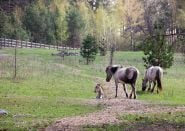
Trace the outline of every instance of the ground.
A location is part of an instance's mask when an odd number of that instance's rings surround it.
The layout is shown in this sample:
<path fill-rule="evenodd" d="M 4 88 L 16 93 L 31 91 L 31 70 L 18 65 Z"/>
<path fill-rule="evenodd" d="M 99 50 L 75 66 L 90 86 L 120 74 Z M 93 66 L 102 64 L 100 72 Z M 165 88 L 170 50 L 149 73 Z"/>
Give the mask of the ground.
<path fill-rule="evenodd" d="M 120 117 L 124 114 L 136 114 L 155 113 L 163 113 L 161 112 L 168 113 L 181 112 L 185 112 L 185 106 L 181 106 L 173 107 L 158 105 L 151 104 L 143 101 L 126 99 L 122 98 L 117 98 L 119 99 L 109 99 L 95 100 L 85 101 L 89 104 L 100 104 L 106 106 L 100 111 L 96 112 L 87 114 L 87 115 L 71 117 L 68 117 L 58 120 L 50 126 L 45 129 L 46 131 L 61 130 L 73 130 L 80 129 L 80 127 L 88 125 L 93 126 L 108 124 L 118 124 L 122 122 L 119 118 Z M 163 125 L 163 127 L 154 125 L 152 130 L 175 130 L 175 128 L 170 125 Z M 146 130 L 150 127 L 141 126 L 137 129 L 140 130 Z"/>
<path fill-rule="evenodd" d="M 105 68 L 107 65 L 109 58 L 108 56 L 98 56 L 95 62 L 88 65 L 77 63 L 81 56 L 63 58 L 51 56 L 54 50 L 34 49 L 17 49 L 17 62 L 18 66 L 17 77 L 16 79 L 11 79 L 14 75 L 14 49 L 2 49 L 0 53 L 0 108 L 8 111 L 9 114 L 3 117 L 0 117 L 0 130 L 55 130 L 74 130 L 97 131 L 142 130 L 185 130 L 185 96 L 184 98 L 185 90 L 184 86 L 185 76 L 184 57 L 180 54 L 176 54 L 174 64 L 170 69 L 166 69 L 163 80 L 163 91 L 157 94 L 156 91 L 152 94 L 148 92 L 142 92 L 141 87 L 142 77 L 144 72 L 144 68 L 142 59 L 143 53 L 141 52 L 116 52 L 114 62 L 121 65 L 128 66 L 133 65 L 139 69 L 140 73 L 136 86 L 138 99 L 134 100 L 126 99 L 121 84 L 118 90 L 118 98 L 114 98 L 115 94 L 115 86 L 113 82 L 105 83 Z M 99 100 L 95 99 L 96 95 L 93 91 L 94 87 L 98 83 L 102 83 L 107 97 Z"/>
<path fill-rule="evenodd" d="M 152 104 L 148 102 L 140 100 L 129 99 L 125 98 L 124 93 L 122 88 L 120 86 L 119 91 L 118 98 L 114 98 L 113 93 L 110 93 L 114 91 L 113 84 L 114 83 L 108 84 L 110 83 L 105 83 L 107 84 L 103 86 L 108 88 L 105 89 L 106 94 L 107 94 L 106 98 L 102 99 L 97 99 L 85 100 L 83 104 L 92 105 L 99 105 L 103 106 L 103 109 L 97 112 L 87 114 L 82 116 L 66 117 L 67 118 L 60 119 L 55 122 L 50 126 L 43 130 L 47 131 L 60 130 L 68 131 L 75 130 L 73 131 L 80 130 L 86 130 L 81 127 L 88 126 L 100 126 L 108 124 L 114 124 L 118 125 L 123 121 L 119 118 L 125 114 L 139 114 L 156 113 L 154 114 L 161 113 L 167 113 L 169 114 L 179 112 L 185 112 L 185 106 L 170 106 L 159 104 Z M 143 125 L 139 125 L 137 130 L 141 131 L 146 130 L 160 131 L 158 130 L 164 131 L 162 130 L 171 131 L 175 131 L 176 129 L 177 128 L 172 125 L 161 125 L 153 124 L 155 125 L 147 126 Z M 185 130 L 185 127 L 183 127 L 182 130 Z"/>

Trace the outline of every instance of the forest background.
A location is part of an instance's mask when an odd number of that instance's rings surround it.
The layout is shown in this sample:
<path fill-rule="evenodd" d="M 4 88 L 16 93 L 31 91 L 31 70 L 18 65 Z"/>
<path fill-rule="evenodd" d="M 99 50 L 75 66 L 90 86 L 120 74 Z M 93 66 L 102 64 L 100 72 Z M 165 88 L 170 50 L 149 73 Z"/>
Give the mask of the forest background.
<path fill-rule="evenodd" d="M 139 50 L 147 37 L 155 35 L 155 24 L 160 25 L 162 20 L 166 36 L 170 37 L 170 42 L 177 51 L 183 51 L 182 48 L 184 45 L 182 41 L 178 41 L 175 37 L 183 37 L 176 34 L 183 34 L 185 26 L 185 6 L 185 1 L 181 0 L 7 0 L 1 0 L 0 3 L 0 36 L 2 37 L 25 40 L 56 45 L 65 45 L 73 47 L 80 47 L 83 39 L 89 34 L 95 36 L 99 45 L 109 47 L 112 45 L 116 45 L 116 50 Z"/>

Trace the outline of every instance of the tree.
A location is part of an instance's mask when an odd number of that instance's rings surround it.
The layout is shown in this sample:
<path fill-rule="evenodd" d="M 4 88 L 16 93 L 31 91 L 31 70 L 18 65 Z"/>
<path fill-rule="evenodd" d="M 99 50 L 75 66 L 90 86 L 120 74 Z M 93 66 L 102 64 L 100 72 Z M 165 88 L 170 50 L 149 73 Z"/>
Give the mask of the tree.
<path fill-rule="evenodd" d="M 57 43 L 66 43 L 67 39 L 68 39 L 68 35 L 67 22 L 65 18 L 66 16 L 66 12 L 68 5 L 68 4 L 67 0 L 57 1 L 59 0 L 53 0 L 51 3 L 49 9 L 51 13 L 52 11 L 52 13 L 54 17 L 55 35 Z"/>
<path fill-rule="evenodd" d="M 83 40 L 82 45 L 80 51 L 81 56 L 86 59 L 86 63 L 88 66 L 89 62 L 90 61 L 94 61 L 95 59 L 95 57 L 98 51 L 97 43 L 95 37 L 91 36 L 92 35 L 87 35 L 85 39 Z"/>
<path fill-rule="evenodd" d="M 107 53 L 107 46 L 105 42 L 105 39 L 103 39 L 100 41 L 99 42 L 98 46 L 100 53 L 101 56 L 105 56 Z"/>
<path fill-rule="evenodd" d="M 130 44 L 131 50 L 135 50 L 136 46 L 136 42 L 135 41 L 137 40 L 133 40 L 137 37 L 137 33 L 141 31 L 140 27 L 143 26 L 144 21 L 143 20 L 143 6 L 141 0 L 125 0 L 125 2 L 124 9 L 125 7 L 124 16 L 124 24 L 125 22 L 124 28 L 125 28 L 124 30 L 126 34 L 127 32 L 129 36 L 130 34 Z M 125 38 L 128 39 L 128 37 Z"/>
<path fill-rule="evenodd" d="M 27 32 L 22 26 L 22 22 L 17 20 L 16 14 L 6 15 L 5 13 L 1 12 L 0 13 L 0 36 L 3 37 L 12 38 L 14 39 L 29 40 L 29 36 Z"/>
<path fill-rule="evenodd" d="M 185 30 L 185 1 L 183 0 L 177 0 L 177 14 L 176 12 L 177 16 L 175 17 L 177 17 L 176 21 L 179 35 L 176 37 L 178 37 L 177 46 L 176 44 L 176 49 L 177 51 L 182 53 L 184 56 L 184 61 L 185 59 L 185 34 L 184 36 Z"/>
<path fill-rule="evenodd" d="M 95 15 L 93 11 L 90 7 L 87 2 L 79 2 L 78 5 L 79 10 L 81 15 L 82 15 L 84 23 L 84 27 L 82 33 L 82 37 L 87 35 L 88 34 L 93 34 L 95 29 Z"/>
<path fill-rule="evenodd" d="M 14 12 L 13 11 L 11 18 L 11 22 L 13 26 L 14 30 L 13 36 L 11 36 L 15 39 L 28 40 L 30 39 L 30 38 L 29 34 L 26 30 L 22 22 L 23 10 L 21 8 L 17 7 L 16 8 Z"/>
<path fill-rule="evenodd" d="M 11 17 L 6 15 L 5 13 L 1 12 L 0 13 L 0 36 L 3 37 L 10 37 L 11 38 L 14 31 L 13 29 L 13 25 L 11 23 Z"/>
<path fill-rule="evenodd" d="M 149 0 L 151 1 L 144 0 L 144 11 L 145 9 L 144 15 L 145 25 L 146 27 L 144 32 L 147 32 L 146 38 L 143 45 L 143 49 L 145 56 L 143 59 L 145 63 L 146 68 L 147 67 L 151 65 L 156 65 L 160 66 L 164 68 L 169 68 L 171 67 L 173 63 L 174 47 L 174 40 L 172 41 L 170 37 L 168 37 L 174 29 L 174 15 L 173 0 L 165 1 L 167 0 Z"/>
<path fill-rule="evenodd" d="M 80 46 L 80 42 L 81 32 L 84 27 L 84 23 L 82 15 L 81 15 L 79 10 L 75 5 L 71 5 L 71 6 L 67 12 L 66 17 L 67 24 L 69 36 L 68 39 L 68 44 L 71 46 Z"/>
<path fill-rule="evenodd" d="M 28 7 L 26 9 L 23 22 L 27 30 L 31 33 L 32 41 L 46 43 L 52 43 L 52 44 L 56 43 L 55 32 L 55 24 L 52 12 L 50 12 L 48 8 L 47 8 L 45 4 L 42 0 L 38 0 L 40 1 L 34 2 Z"/>
<path fill-rule="evenodd" d="M 174 53 L 173 46 L 168 43 L 167 42 L 164 33 L 165 33 L 163 27 L 164 29 L 164 23 L 162 22 L 158 23 L 156 23 L 154 27 L 154 32 L 155 36 L 148 37 L 145 41 L 143 45 L 143 49 L 145 56 L 144 55 L 143 59 L 145 63 L 145 66 L 146 68 L 152 65 L 156 66 L 160 66 L 164 68 L 170 68 L 172 66 L 174 57 L 173 58 Z"/>

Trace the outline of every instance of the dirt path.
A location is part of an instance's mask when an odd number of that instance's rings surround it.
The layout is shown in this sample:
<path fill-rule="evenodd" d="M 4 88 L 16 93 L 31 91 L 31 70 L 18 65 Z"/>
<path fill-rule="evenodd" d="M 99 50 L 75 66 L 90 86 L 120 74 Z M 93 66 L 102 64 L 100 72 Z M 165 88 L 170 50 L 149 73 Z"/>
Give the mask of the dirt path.
<path fill-rule="evenodd" d="M 107 98 L 99 100 L 94 99 L 85 101 L 84 102 L 83 104 L 92 105 L 97 105 L 99 104 L 104 106 L 105 107 L 101 110 L 97 112 L 91 113 L 81 116 L 79 116 L 69 117 L 58 120 L 50 126 L 45 129 L 45 131 L 53 131 L 57 130 L 64 131 L 79 130 L 81 129 L 76 127 L 78 127 L 86 125 L 91 125 L 91 126 L 95 125 L 110 124 L 118 124 L 121 122 L 118 118 L 124 114 L 151 113 L 149 112 L 156 113 L 160 113 L 164 112 L 169 113 L 181 111 L 185 111 L 185 106 L 177 107 L 170 107 L 162 105 L 156 105 L 152 104 L 142 101 L 130 99 L 126 99 L 123 95 L 124 94 L 122 89 L 120 87 L 119 90 L 120 90 L 118 95 L 119 97 L 115 99 L 113 95 L 114 95 L 114 90 L 111 86 L 113 85 L 109 84 L 111 85 L 105 85 L 110 89 L 106 91 L 107 97 Z"/>
<path fill-rule="evenodd" d="M 45 129 L 46 131 L 61 130 L 69 131 L 72 130 L 76 130 L 79 129 L 75 127 L 77 127 L 85 125 L 93 125 L 112 124 L 118 124 L 121 122 L 118 118 L 124 114 L 151 113 L 149 112 L 156 113 L 160 113 L 165 112 L 169 113 L 181 111 L 185 111 L 185 106 L 177 107 L 171 107 L 155 105 L 150 104 L 142 101 L 119 98 L 120 99 L 112 99 L 98 100 L 94 100 L 86 101 L 90 104 L 100 104 L 105 106 L 106 107 L 102 110 L 97 112 L 86 114 L 88 115 L 71 117 L 64 118 L 55 122 L 54 124 L 50 126 Z"/>

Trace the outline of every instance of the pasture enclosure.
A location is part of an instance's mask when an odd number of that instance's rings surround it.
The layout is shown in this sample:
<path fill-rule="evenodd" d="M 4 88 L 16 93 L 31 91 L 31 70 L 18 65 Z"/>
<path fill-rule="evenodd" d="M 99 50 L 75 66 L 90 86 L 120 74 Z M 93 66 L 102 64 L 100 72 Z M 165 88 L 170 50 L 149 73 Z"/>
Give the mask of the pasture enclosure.
<path fill-rule="evenodd" d="M 63 50 L 69 51 L 67 50 L 73 50 L 73 52 L 75 52 L 79 50 L 79 48 L 75 48 L 64 46 L 62 46 L 58 44 L 54 45 L 48 44 L 37 43 L 28 41 L 16 40 L 14 39 L 0 38 L 0 48 L 12 47 L 23 48 L 36 48 L 51 49 L 56 49 L 60 51 Z"/>
<path fill-rule="evenodd" d="M 55 53 L 58 51 L 53 49 L 47 50 L 40 48 L 36 49 L 28 48 L 17 49 L 17 56 L 18 70 L 16 79 L 12 79 L 13 66 L 12 61 L 14 53 L 14 50 L 10 48 L 2 48 L 0 52 L 0 108 L 7 110 L 9 114 L 6 116 L 0 117 L 0 130 L 31 130 L 44 128 L 53 122 L 64 117 L 80 115 L 99 110 L 105 107 L 97 102 L 95 99 L 96 94 L 93 92 L 95 84 L 97 81 L 105 82 L 105 68 L 109 62 L 108 56 L 98 56 L 94 63 L 86 65 L 77 62 L 80 56 L 70 56 L 63 60 L 57 56 L 51 56 L 51 53 Z M 136 85 L 138 99 L 146 101 L 150 103 L 155 103 L 168 106 L 181 106 L 185 105 L 185 96 L 184 98 L 185 90 L 184 85 L 185 77 L 183 56 L 180 54 L 175 54 L 175 59 L 173 67 L 164 71 L 166 72 L 163 79 L 163 91 L 158 95 L 155 90 L 153 94 L 141 91 L 141 81 L 145 69 L 142 60 L 143 52 L 116 52 L 115 55 L 114 63 L 126 66 L 132 65 L 138 68 L 140 72 L 140 75 Z M 124 94 L 120 93 L 123 95 L 119 95 L 117 100 L 124 99 Z M 94 105 L 89 102 L 88 100 L 94 100 L 98 103 Z M 118 92 L 121 87 L 119 85 Z M 113 96 L 116 92 L 112 92 Z M 109 88 L 112 88 L 111 83 Z"/>

